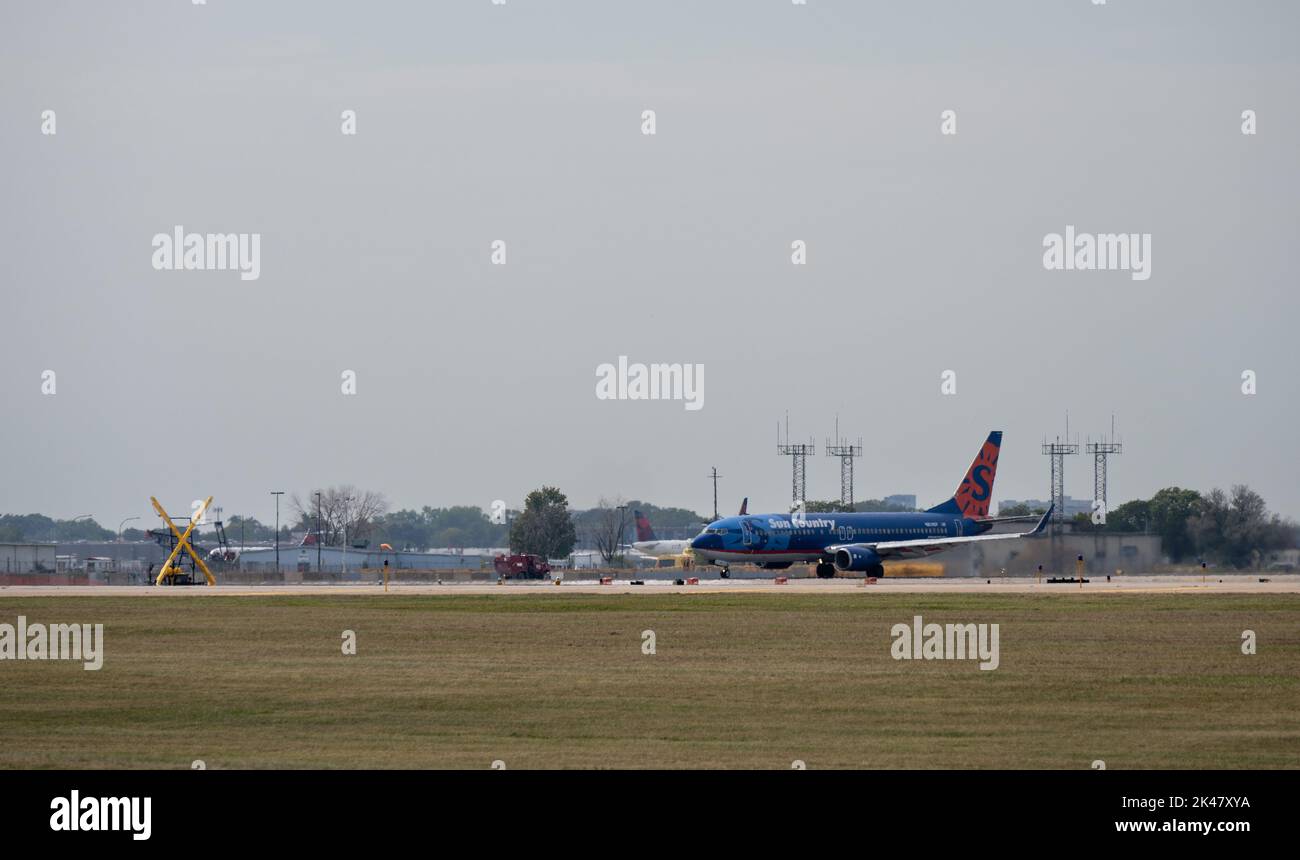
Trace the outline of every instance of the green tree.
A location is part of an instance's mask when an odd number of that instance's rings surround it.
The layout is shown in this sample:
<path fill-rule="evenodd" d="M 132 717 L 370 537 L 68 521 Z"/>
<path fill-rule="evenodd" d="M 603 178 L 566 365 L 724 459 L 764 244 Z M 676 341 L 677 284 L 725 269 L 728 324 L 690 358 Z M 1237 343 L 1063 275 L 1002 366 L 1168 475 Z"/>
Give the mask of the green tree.
<path fill-rule="evenodd" d="M 437 542 L 439 546 L 450 548 L 463 548 L 470 545 L 470 541 L 465 530 L 459 527 L 453 526 L 442 530 L 439 534 Z"/>
<path fill-rule="evenodd" d="M 577 540 L 575 526 L 569 511 L 567 497 L 556 487 L 544 486 L 527 495 L 524 509 L 514 521 L 511 527 L 509 541 L 511 552 L 533 554 L 548 558 L 561 558 L 570 554 Z"/>
<path fill-rule="evenodd" d="M 1075 533 L 1092 533 L 1102 531 L 1104 526 L 1094 523 L 1092 519 L 1092 514 L 1085 512 L 1079 512 L 1071 520 Z"/>
<path fill-rule="evenodd" d="M 495 526 L 490 520 L 486 512 L 480 508 L 472 506 L 454 506 L 435 511 L 434 526 L 440 535 L 452 530 L 456 530 L 458 543 L 446 542 L 445 538 L 439 537 L 438 544 L 442 546 L 486 546 L 499 545 L 506 534 L 503 526 Z"/>
<path fill-rule="evenodd" d="M 405 509 L 386 514 L 377 521 L 376 528 L 380 540 L 405 549 L 426 549 L 434 547 L 490 547 L 503 545 L 508 538 L 505 524 L 492 523 L 486 511 L 474 506 L 455 506 L 447 508 L 433 508 L 425 505 L 420 511 Z"/>
<path fill-rule="evenodd" d="M 1150 503 L 1145 500 L 1133 500 L 1124 503 L 1107 513 L 1105 530 L 1112 532 L 1141 532 L 1146 531 L 1150 517 Z"/>
<path fill-rule="evenodd" d="M 1197 491 L 1171 487 L 1159 490 L 1148 503 L 1149 529 L 1162 537 L 1162 550 L 1172 561 L 1177 562 L 1195 555 L 1196 543 L 1189 529 L 1189 521 L 1200 514 L 1202 497 Z"/>
<path fill-rule="evenodd" d="M 871 499 L 856 502 L 852 509 L 859 512 L 913 512 L 912 508 L 887 502 L 877 499 Z M 839 505 L 838 501 L 832 504 Z"/>
<path fill-rule="evenodd" d="M 273 525 L 265 525 L 255 518 L 251 517 L 245 518 L 236 514 L 230 516 L 223 524 L 228 542 L 237 544 L 242 540 L 246 543 L 274 542 L 275 534 Z"/>
<path fill-rule="evenodd" d="M 377 525 L 380 541 L 401 549 L 423 549 L 432 545 L 429 518 L 422 512 L 406 509 L 402 509 L 385 515 Z M 425 512 L 431 510 L 425 507 Z"/>
<path fill-rule="evenodd" d="M 105 541 L 115 539 L 117 533 L 100 525 L 91 518 L 78 518 L 70 520 L 56 520 L 42 514 L 29 514 L 25 515 L 7 514 L 0 516 L 0 529 L 4 529 L 11 539 L 17 542 L 40 541 Z"/>
<path fill-rule="evenodd" d="M 629 512 L 639 510 L 649 518 L 656 529 L 688 528 L 698 527 L 711 521 L 711 509 L 707 518 L 693 511 L 678 507 L 660 507 L 642 500 L 632 500 L 625 503 Z M 733 513 L 739 508 L 739 501 L 725 506 L 720 499 L 720 515 L 727 516 L 727 510 Z"/>
<path fill-rule="evenodd" d="M 1229 494 L 1216 488 L 1203 498 L 1197 514 L 1190 522 L 1190 532 L 1202 557 L 1235 567 L 1259 567 L 1271 552 L 1284 548 L 1291 543 L 1291 526 L 1275 514 L 1270 515 L 1262 497 L 1246 485 L 1235 485 Z"/>
<path fill-rule="evenodd" d="M 805 502 L 805 513 L 825 513 L 852 512 L 853 508 L 843 505 L 839 500 L 829 501 L 810 500 Z"/>

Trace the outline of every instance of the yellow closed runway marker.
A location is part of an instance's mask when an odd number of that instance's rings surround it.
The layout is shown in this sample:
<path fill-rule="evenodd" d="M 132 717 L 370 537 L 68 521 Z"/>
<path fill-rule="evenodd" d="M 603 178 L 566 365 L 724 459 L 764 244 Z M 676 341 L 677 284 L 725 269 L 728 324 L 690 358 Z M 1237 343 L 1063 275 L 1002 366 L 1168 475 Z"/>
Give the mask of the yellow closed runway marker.
<path fill-rule="evenodd" d="M 181 572 L 180 566 L 174 566 L 175 561 L 183 548 L 187 552 L 204 575 L 208 586 L 215 586 L 215 579 L 209 569 L 190 544 L 190 535 L 204 515 L 207 509 L 213 500 L 212 496 L 207 497 L 196 510 L 183 534 L 178 530 L 170 517 L 157 500 L 151 496 L 150 500 L 155 510 L 167 525 L 177 542 L 162 567 L 155 581 L 155 585 L 162 585 L 164 579 L 170 576 Z"/>

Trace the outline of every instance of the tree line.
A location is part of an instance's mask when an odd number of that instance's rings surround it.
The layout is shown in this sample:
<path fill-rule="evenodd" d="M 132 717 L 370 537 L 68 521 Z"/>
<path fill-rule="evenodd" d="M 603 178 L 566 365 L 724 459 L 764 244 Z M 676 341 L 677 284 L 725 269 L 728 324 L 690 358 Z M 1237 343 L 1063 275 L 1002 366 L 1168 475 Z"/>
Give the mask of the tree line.
<path fill-rule="evenodd" d="M 279 539 L 286 544 L 318 531 L 325 546 L 344 545 L 376 546 L 384 542 L 399 550 L 508 546 L 511 550 L 562 559 L 580 544 L 596 549 L 608 560 L 620 554 L 620 547 L 635 539 L 632 511 L 643 510 L 657 529 L 695 530 L 711 519 L 685 508 L 660 507 L 638 500 L 604 499 L 594 508 L 574 511 L 560 488 L 544 486 L 528 494 L 522 510 L 500 509 L 489 512 L 474 506 L 389 510 L 383 494 L 344 485 L 292 496 Z M 1178 487 L 1163 488 L 1148 499 L 1131 500 L 1108 512 L 1102 523 L 1085 513 L 1074 518 L 1076 532 L 1142 532 L 1160 535 L 1163 553 L 1174 563 L 1201 560 L 1235 568 L 1260 567 L 1276 551 L 1297 546 L 1300 529 L 1295 522 L 1268 511 L 1264 499 L 1246 485 L 1237 485 L 1226 491 L 1217 488 L 1205 493 Z M 0 514 L 0 542 L 111 541 L 118 535 L 86 516 L 61 521 L 41 514 Z M 268 543 L 274 539 L 274 527 L 235 514 L 223 523 L 229 542 Z M 844 507 L 837 501 L 808 501 L 805 506 L 808 513 L 841 511 Z M 904 510 L 876 499 L 855 503 L 856 511 Z M 1031 515 L 1042 511 L 1018 505 L 999 508 L 999 516 Z M 124 529 L 123 540 L 146 539 L 143 529 Z M 210 525 L 198 540 L 211 544 Z"/>
<path fill-rule="evenodd" d="M 287 546 L 317 532 L 324 546 L 354 545 L 374 547 L 386 543 L 398 550 L 510 546 L 515 552 L 531 552 L 553 558 L 568 556 L 579 543 L 592 544 L 595 524 L 603 517 L 603 506 L 585 510 L 571 510 L 566 496 L 555 487 L 543 487 L 528 495 L 523 510 L 504 508 L 490 510 L 463 505 L 389 511 L 384 494 L 342 485 L 289 496 L 278 539 Z M 92 516 L 60 521 L 41 514 L 0 514 L 0 542 L 110 542 L 118 537 L 116 532 L 97 523 Z M 699 514 L 685 509 L 662 507 L 639 501 L 626 501 L 626 539 L 634 539 L 632 510 L 643 510 L 659 529 L 698 528 L 705 521 Z M 222 521 L 229 544 L 266 544 L 275 540 L 275 528 L 253 517 L 233 514 Z M 211 517 L 196 530 L 196 543 L 210 546 L 214 541 L 215 522 Z M 144 528 L 125 528 L 121 539 L 132 542 L 149 539 Z M 161 521 L 147 527 L 161 531 Z"/>
<path fill-rule="evenodd" d="M 1217 488 L 1203 494 L 1195 490 L 1173 487 L 1161 489 L 1149 499 L 1129 501 L 1107 512 L 1104 518 L 1085 513 L 1078 514 L 1072 521 L 1076 532 L 1146 533 L 1160 535 L 1163 553 L 1174 563 L 1202 561 L 1240 569 L 1259 567 L 1275 552 L 1297 546 L 1300 529 L 1295 522 L 1269 512 L 1262 496 L 1246 485 L 1235 485 L 1227 491 Z M 998 509 L 999 516 L 1027 515 L 1041 512 L 1021 504 Z"/>

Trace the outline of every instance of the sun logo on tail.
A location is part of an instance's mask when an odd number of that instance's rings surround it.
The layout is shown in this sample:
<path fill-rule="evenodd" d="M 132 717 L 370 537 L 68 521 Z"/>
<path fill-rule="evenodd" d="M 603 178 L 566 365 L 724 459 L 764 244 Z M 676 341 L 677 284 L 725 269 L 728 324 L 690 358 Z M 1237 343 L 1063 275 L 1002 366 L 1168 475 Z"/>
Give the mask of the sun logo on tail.
<path fill-rule="evenodd" d="M 985 442 L 960 485 L 954 498 L 963 516 L 975 518 L 988 516 L 1000 447 L 1000 433 L 995 433 Z"/>

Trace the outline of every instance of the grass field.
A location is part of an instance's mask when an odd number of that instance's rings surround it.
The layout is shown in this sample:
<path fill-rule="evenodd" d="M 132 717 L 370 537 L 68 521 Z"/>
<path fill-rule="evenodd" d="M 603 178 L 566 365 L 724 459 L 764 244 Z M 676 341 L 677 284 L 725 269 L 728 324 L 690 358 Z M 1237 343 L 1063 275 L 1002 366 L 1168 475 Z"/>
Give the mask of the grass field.
<path fill-rule="evenodd" d="M 104 623 L 104 667 L 92 673 L 76 662 L 0 661 L 0 768 L 186 768 L 197 758 L 212 768 L 330 767 L 485 768 L 499 758 L 510 768 L 564 767 L 787 768 L 798 758 L 810 768 L 1086 768 L 1098 758 L 1117 768 L 1300 767 L 1300 597 L 1293 595 L 704 595 L 274 596 L 149 599 L 110 597 L 0 598 L 0 622 Z M 1000 669 L 981 672 L 974 661 L 893 661 L 890 627 L 918 613 L 928 622 L 1000 623 Z M 1258 654 L 1242 655 L 1240 634 L 1248 628 L 1258 635 Z M 357 633 L 357 655 L 340 652 L 344 629 Z M 657 654 L 642 654 L 642 630 L 655 631 Z"/>

